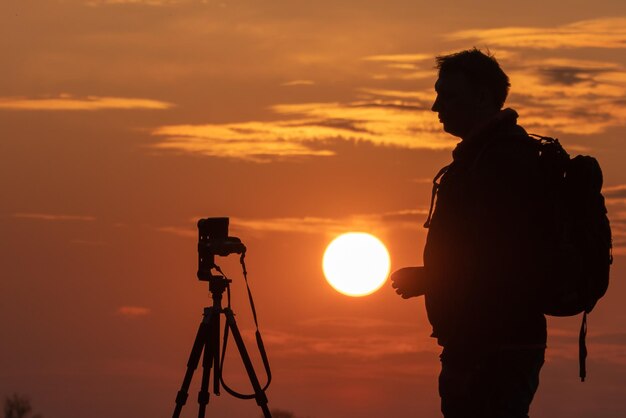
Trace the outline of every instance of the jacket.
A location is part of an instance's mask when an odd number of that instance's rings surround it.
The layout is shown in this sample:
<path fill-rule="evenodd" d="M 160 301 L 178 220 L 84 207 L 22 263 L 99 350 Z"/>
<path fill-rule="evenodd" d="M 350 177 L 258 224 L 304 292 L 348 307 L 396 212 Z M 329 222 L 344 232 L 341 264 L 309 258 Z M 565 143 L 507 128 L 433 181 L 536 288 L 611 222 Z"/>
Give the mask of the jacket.
<path fill-rule="evenodd" d="M 441 346 L 480 350 L 505 347 L 546 347 L 546 320 L 541 312 L 539 296 L 544 266 L 542 247 L 544 228 L 541 215 L 541 181 L 537 145 L 517 123 L 517 112 L 506 108 L 478 133 L 458 144 L 453 153 L 453 161 L 441 179 L 424 250 L 424 266 L 430 277 L 430 285 L 425 295 L 428 318 L 433 328 L 433 335 Z"/>

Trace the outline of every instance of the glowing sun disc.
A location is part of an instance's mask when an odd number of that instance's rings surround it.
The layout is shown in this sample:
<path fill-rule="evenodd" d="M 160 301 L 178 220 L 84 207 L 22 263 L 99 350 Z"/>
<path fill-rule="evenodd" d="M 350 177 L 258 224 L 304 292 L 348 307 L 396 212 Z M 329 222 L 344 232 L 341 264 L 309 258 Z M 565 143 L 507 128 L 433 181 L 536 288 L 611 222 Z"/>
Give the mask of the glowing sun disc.
<path fill-rule="evenodd" d="M 377 238 L 370 234 L 359 232 L 351 232 L 340 235 L 329 244 L 324 253 L 322 265 L 324 274 L 329 284 L 340 293 L 350 296 L 364 296 L 372 293 L 379 289 L 385 282 L 389 273 L 390 265 L 390 257 L 385 245 Z"/>

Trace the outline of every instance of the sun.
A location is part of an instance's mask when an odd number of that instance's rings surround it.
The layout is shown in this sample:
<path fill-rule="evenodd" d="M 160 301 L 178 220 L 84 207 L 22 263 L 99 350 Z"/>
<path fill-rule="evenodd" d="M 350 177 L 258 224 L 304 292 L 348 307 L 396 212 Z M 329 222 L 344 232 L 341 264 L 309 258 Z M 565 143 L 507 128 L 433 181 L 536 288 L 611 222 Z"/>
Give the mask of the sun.
<path fill-rule="evenodd" d="M 325 278 L 333 288 L 343 294 L 356 297 L 368 295 L 379 289 L 385 282 L 389 273 L 390 265 L 390 257 L 385 245 L 377 238 L 371 234 L 360 232 L 351 232 L 340 235 L 329 244 L 324 253 L 322 265 Z"/>

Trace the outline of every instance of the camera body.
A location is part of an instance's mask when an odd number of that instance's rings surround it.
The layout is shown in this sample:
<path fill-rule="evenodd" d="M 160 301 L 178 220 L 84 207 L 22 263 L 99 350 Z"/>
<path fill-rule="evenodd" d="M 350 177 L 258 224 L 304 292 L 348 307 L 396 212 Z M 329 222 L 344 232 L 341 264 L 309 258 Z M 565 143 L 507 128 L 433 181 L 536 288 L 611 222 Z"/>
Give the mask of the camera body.
<path fill-rule="evenodd" d="M 197 224 L 198 228 L 198 269 L 197 276 L 200 281 L 209 281 L 215 277 L 222 277 L 213 275 L 211 270 L 215 267 L 215 255 L 224 257 L 234 253 L 239 254 L 245 253 L 246 248 L 239 238 L 228 236 L 229 217 L 216 217 L 210 218 L 200 219 Z"/>

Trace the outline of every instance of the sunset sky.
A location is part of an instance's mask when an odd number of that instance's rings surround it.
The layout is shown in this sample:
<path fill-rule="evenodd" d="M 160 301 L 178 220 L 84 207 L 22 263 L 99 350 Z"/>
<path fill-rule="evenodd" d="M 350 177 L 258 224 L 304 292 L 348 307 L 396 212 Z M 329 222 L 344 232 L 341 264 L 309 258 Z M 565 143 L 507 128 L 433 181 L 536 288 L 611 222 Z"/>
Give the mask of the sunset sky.
<path fill-rule="evenodd" d="M 434 56 L 475 46 L 493 52 L 512 81 L 508 105 L 518 110 L 520 124 L 530 132 L 558 137 L 571 154 L 594 154 L 602 165 L 616 255 L 609 292 L 589 317 L 588 382 L 578 380 L 577 341 L 580 318 L 550 318 L 547 361 L 531 413 L 532 417 L 611 418 L 626 416 L 626 169 L 626 4 L 623 0 L 499 2 L 476 0 L 426 2 L 418 0 L 1 0 L 0 155 L 0 275 L 0 398 L 15 392 L 29 395 L 35 410 L 48 418 L 135 418 L 170 416 L 203 308 L 209 303 L 206 283 L 197 281 L 196 220 L 212 216 L 230 216 L 232 233 L 246 243 L 249 277 L 273 372 L 273 382 L 268 392 L 271 407 L 293 412 L 297 418 L 439 417 L 439 348 L 431 337 L 422 299 L 401 300 L 387 284 L 373 295 L 355 299 L 338 293 L 324 281 L 321 265 L 324 248 L 340 232 L 361 231 L 377 235 L 390 250 L 392 269 L 421 263 L 432 176 L 449 161 L 457 139 L 444 134 L 431 106 L 434 96 Z M 254 328 L 238 263 L 235 256 L 218 261 L 233 283 L 233 308 L 250 350 L 255 353 Z M 260 417 L 256 403 L 225 395 L 211 398 L 208 417 Z M 225 377 L 237 390 L 250 391 L 235 352 L 228 352 Z M 182 417 L 198 416 L 195 383 Z M 254 355 L 261 381 L 265 381 L 258 355 Z"/>

